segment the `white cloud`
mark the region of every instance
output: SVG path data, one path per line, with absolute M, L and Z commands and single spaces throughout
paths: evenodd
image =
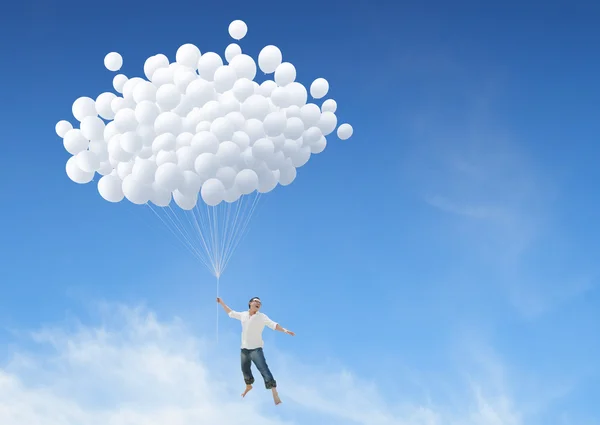
M 94 327 L 81 324 L 43 329 L 31 334 L 34 342 L 41 345 L 29 350 L 18 349 L 0 371 L 0 424 L 7 425 L 138 425 L 238 424 L 252 422 L 270 425 L 301 424 L 308 417 L 319 418 L 321 423 L 350 423 L 370 425 L 518 425 L 526 423 L 513 399 L 503 387 L 493 388 L 489 383 L 498 381 L 497 373 L 472 376 L 463 397 L 460 384 L 442 399 L 408 403 L 415 394 L 403 394 L 401 380 L 396 388 L 384 389 L 345 370 L 328 370 L 322 365 L 309 366 L 301 363 L 301 355 L 280 354 L 274 346 L 269 349 L 269 361 L 279 382 L 283 405 L 274 406 L 269 393 L 261 384 L 260 374 L 254 389 L 245 400 L 239 396 L 243 386 L 238 366 L 237 344 L 222 343 L 218 350 L 195 335 L 181 320 L 161 321 L 151 312 L 141 308 L 115 307 L 107 310 L 103 323 Z M 377 367 L 377 359 L 371 359 L 372 367 Z M 429 382 L 433 389 L 439 383 Z

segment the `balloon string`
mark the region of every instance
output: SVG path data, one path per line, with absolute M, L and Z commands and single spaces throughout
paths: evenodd
M 217 302 L 217 308 L 216 327 L 216 339 L 218 345 L 219 339 L 219 305 Z M 219 296 L 219 290 L 220 276 L 221 275 L 217 274 L 217 299 Z

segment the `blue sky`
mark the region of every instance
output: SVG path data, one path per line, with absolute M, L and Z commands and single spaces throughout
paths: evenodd
M 5 423 L 114 424 L 192 423 L 209 418 L 234 425 L 236 413 L 274 425 L 306 422 L 376 424 L 599 425 L 600 412 L 591 401 L 600 399 L 599 320 L 597 196 L 600 120 L 599 6 L 581 2 L 505 2 L 501 4 L 426 2 L 394 5 L 390 2 L 307 2 L 293 6 L 272 2 L 230 2 L 225 6 L 176 1 L 168 3 L 105 2 L 84 8 L 81 3 L 38 1 L 9 6 L 1 19 L 0 42 L 10 59 L 3 67 L 4 82 L 2 194 L 0 332 L 0 422 Z M 265 330 L 267 358 L 279 383 L 283 405 L 275 408 L 262 388 L 243 401 L 237 399 L 244 385 L 238 368 L 239 324 L 220 315 L 218 345 L 215 340 L 215 280 L 147 209 L 126 203 L 113 205 L 100 198 L 94 185 L 74 185 L 63 169 L 69 156 L 53 129 L 59 119 L 73 120 L 70 106 L 78 96 L 94 96 L 110 89 L 113 75 L 102 66 L 105 53 L 118 50 L 124 57 L 123 73 L 139 77 L 146 57 L 163 52 L 172 62 L 178 46 L 191 41 L 204 51 L 222 52 L 231 41 L 226 28 L 233 19 L 243 19 L 250 28 L 241 48 L 255 58 L 266 44 L 276 44 L 298 70 L 298 80 L 306 85 L 321 75 L 329 80 L 339 120 L 353 124 L 355 134 L 348 142 L 329 137 L 327 149 L 300 168 L 295 183 L 266 195 L 221 281 L 220 294 L 231 307 L 242 310 L 250 296 L 261 296 L 266 314 L 298 334 L 293 338 Z

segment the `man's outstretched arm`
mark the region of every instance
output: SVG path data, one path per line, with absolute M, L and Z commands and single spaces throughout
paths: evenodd
M 283 332 L 292 336 L 295 336 L 295 333 L 284 328 L 278 324 L 276 324 L 275 330 L 282 332 Z
M 241 317 L 240 313 L 233 310 L 229 307 L 219 298 L 217 298 L 217 301 L 223 308 L 229 316 L 229 317 L 234 318 L 239 320 Z
M 280 325 L 269 318 L 268 316 L 264 315 L 265 325 L 274 330 L 276 330 L 287 334 L 295 337 L 295 333 L 288 330 L 284 328 Z
M 230 314 L 229 313 L 233 310 L 227 306 L 222 300 L 221 298 L 217 298 L 217 302 L 221 305 L 226 312 L 226 313 Z

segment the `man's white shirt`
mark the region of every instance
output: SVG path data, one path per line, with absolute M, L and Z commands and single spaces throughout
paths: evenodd
M 265 326 L 267 326 L 275 331 L 277 323 L 273 321 L 266 315 L 261 312 L 258 312 L 251 316 L 248 311 L 242 312 L 232 311 L 228 315 L 232 318 L 240 320 L 242 325 L 241 348 L 248 349 L 253 349 L 263 347 L 264 343 L 262 339 L 262 333 Z

